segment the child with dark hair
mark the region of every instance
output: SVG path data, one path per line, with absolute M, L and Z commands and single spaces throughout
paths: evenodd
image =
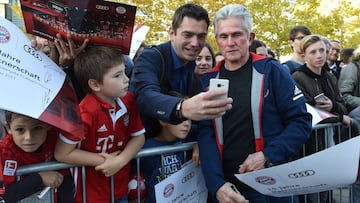
M 186 157 L 184 156 L 184 152 L 175 152 L 173 153 L 168 153 L 161 155 L 157 155 L 153 156 L 145 157 L 141 159 L 141 169 L 144 174 L 146 187 L 148 191 L 148 195 L 145 200 L 145 203 L 156 203 L 155 194 L 155 185 L 168 177 L 174 173 L 181 169 L 182 165 L 186 162 Z M 186 137 L 190 130 L 191 126 L 191 120 L 185 120 L 179 124 L 175 125 L 159 120 L 158 120 L 160 127 L 159 131 L 156 136 L 152 137 L 146 139 L 143 149 L 155 147 L 168 146 L 174 145 L 182 143 L 182 140 Z M 183 98 L 185 97 L 175 92 L 170 92 L 169 95 L 175 96 Z
M 37 172 L 21 177 L 21 181 L 16 181 L 16 170 L 20 167 L 26 165 L 45 162 L 53 160 L 54 150 L 57 139 L 60 133 L 59 130 L 41 121 L 16 113 L 6 111 L 6 128 L 8 133 L 1 142 L 0 146 L 3 171 L 4 184 L 6 192 L 6 196 L 7 202 L 13 203 L 21 200 L 48 187 L 56 189 L 57 203 L 69 203 L 74 202 L 73 195 L 74 187 L 72 178 L 69 170 L 53 171 L 45 171 Z

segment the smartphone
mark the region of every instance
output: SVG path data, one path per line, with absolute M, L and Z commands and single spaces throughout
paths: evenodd
M 219 97 L 216 98 L 219 99 L 224 99 L 228 97 L 229 80 L 227 79 L 223 79 L 214 78 L 210 79 L 209 91 L 210 90 L 217 89 L 222 88 L 220 89 L 224 89 L 226 90 L 226 94 L 222 95 Z
M 316 102 L 324 102 L 326 99 L 325 95 L 323 94 L 325 93 L 321 93 L 321 94 L 315 96 L 314 98 Z

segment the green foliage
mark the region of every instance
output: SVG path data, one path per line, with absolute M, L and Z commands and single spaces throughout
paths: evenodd
M 315 34 L 319 34 L 332 39 L 336 39 L 342 42 L 343 47 L 350 47 L 357 48 L 360 44 L 360 27 L 360 3 L 355 7 L 354 1 L 348 0 L 338 0 L 340 5 L 330 9 L 326 9 L 326 4 L 333 4 L 327 0 L 296 0 L 292 1 L 286 0 L 209 0 L 205 1 L 199 0 L 194 0 L 190 2 L 203 6 L 207 10 L 212 21 L 216 11 L 225 5 L 232 3 L 237 3 L 245 5 L 249 10 L 253 17 L 253 30 L 256 34 L 256 38 L 262 41 L 279 56 L 290 54 L 291 50 L 289 45 L 288 36 L 290 29 L 296 25 L 306 25 Z M 169 40 L 168 33 L 174 11 L 180 6 L 190 1 L 187 0 L 155 0 L 151 1 L 145 0 L 111 0 L 111 1 L 124 3 L 137 6 L 136 24 L 144 24 L 151 27 L 146 39 L 145 43 L 149 45 L 157 44 Z M 215 51 L 218 51 L 213 31 L 213 26 L 210 24 L 207 40 L 213 47 Z M 20 10 L 18 4 L 11 7 L 16 13 Z

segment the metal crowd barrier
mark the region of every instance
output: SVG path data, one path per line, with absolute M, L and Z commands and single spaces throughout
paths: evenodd
M 352 138 L 358 135 L 353 135 L 351 127 L 347 129 L 342 127 L 341 121 L 336 123 L 318 124 L 314 127 L 310 138 L 303 148 L 302 155 L 303 156 L 309 155 L 330 147 Z M 355 203 L 353 199 L 353 193 L 351 185 L 339 188 L 333 190 L 310 194 L 302 195 L 299 196 L 299 202 L 302 203 Z M 330 157 L 328 161 L 332 161 Z
M 195 142 L 190 142 L 171 146 L 167 146 L 143 149 L 137 154 L 135 158 L 137 167 L 139 169 L 140 167 L 140 159 L 143 157 L 158 155 L 162 155 L 166 153 L 179 152 L 184 152 L 185 156 L 187 151 L 192 149 Z M 34 164 L 29 165 L 20 167 L 16 172 L 17 176 L 17 181 L 20 181 L 21 176 L 37 172 L 46 171 L 58 170 L 63 169 L 70 168 L 74 167 L 74 165 L 62 163 L 54 161 L 49 162 Z M 31 196 L 20 201 L 20 203 L 54 203 L 54 190 L 50 189 L 42 198 L 38 198 L 39 194 L 37 193 Z M 111 203 L 114 203 L 114 186 L 113 177 L 111 177 L 111 192 L 112 196 L 111 199 Z M 83 202 L 86 203 L 86 194 L 85 187 L 83 187 Z M 140 170 L 137 169 L 138 185 L 140 185 Z M 140 187 L 138 187 L 138 202 L 140 202 Z M 85 186 L 85 179 L 83 176 L 82 181 L 83 179 L 82 185 Z M 82 170 L 86 170 L 83 166 Z M 82 173 L 84 177 L 84 171 Z
M 317 152 L 351 138 L 351 129 L 348 130 L 348 135 L 344 137 L 342 133 L 341 123 L 329 123 L 325 124 L 319 124 L 313 127 L 311 144 L 305 144 L 303 148 L 301 157 Z M 302 195 L 298 195 L 299 199 L 293 197 L 293 203 L 354 203 L 352 199 L 352 190 L 351 185 L 349 186 L 340 188 L 329 191 L 318 193 Z M 140 185 L 140 159 L 143 157 L 158 155 L 162 156 L 167 153 L 178 152 L 184 151 L 186 158 L 186 152 L 192 149 L 195 142 L 185 143 L 173 146 L 167 146 L 144 149 L 139 152 L 135 158 L 137 171 L 137 202 L 141 202 L 140 194 L 141 190 Z M 19 181 L 20 176 L 36 172 L 42 171 L 57 170 L 75 167 L 71 165 L 57 162 L 51 162 L 29 165 L 20 167 L 17 171 L 17 178 Z M 39 198 L 25 199 L 20 202 L 22 203 L 38 203 L 47 202 L 54 203 L 53 194 L 53 190 L 48 191 L 48 198 L 38 199 Z M 113 180 L 112 178 L 111 187 L 112 194 L 114 195 Z M 87 193 L 83 187 L 83 196 Z M 111 202 L 114 203 L 114 197 L 113 195 Z M 86 202 L 85 198 L 83 202 Z

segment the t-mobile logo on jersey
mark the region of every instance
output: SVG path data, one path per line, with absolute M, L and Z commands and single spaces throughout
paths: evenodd
M 96 150 L 99 151 L 104 152 L 108 152 L 106 151 L 114 146 L 114 135 L 110 135 L 107 137 L 98 138 L 97 141 Z

